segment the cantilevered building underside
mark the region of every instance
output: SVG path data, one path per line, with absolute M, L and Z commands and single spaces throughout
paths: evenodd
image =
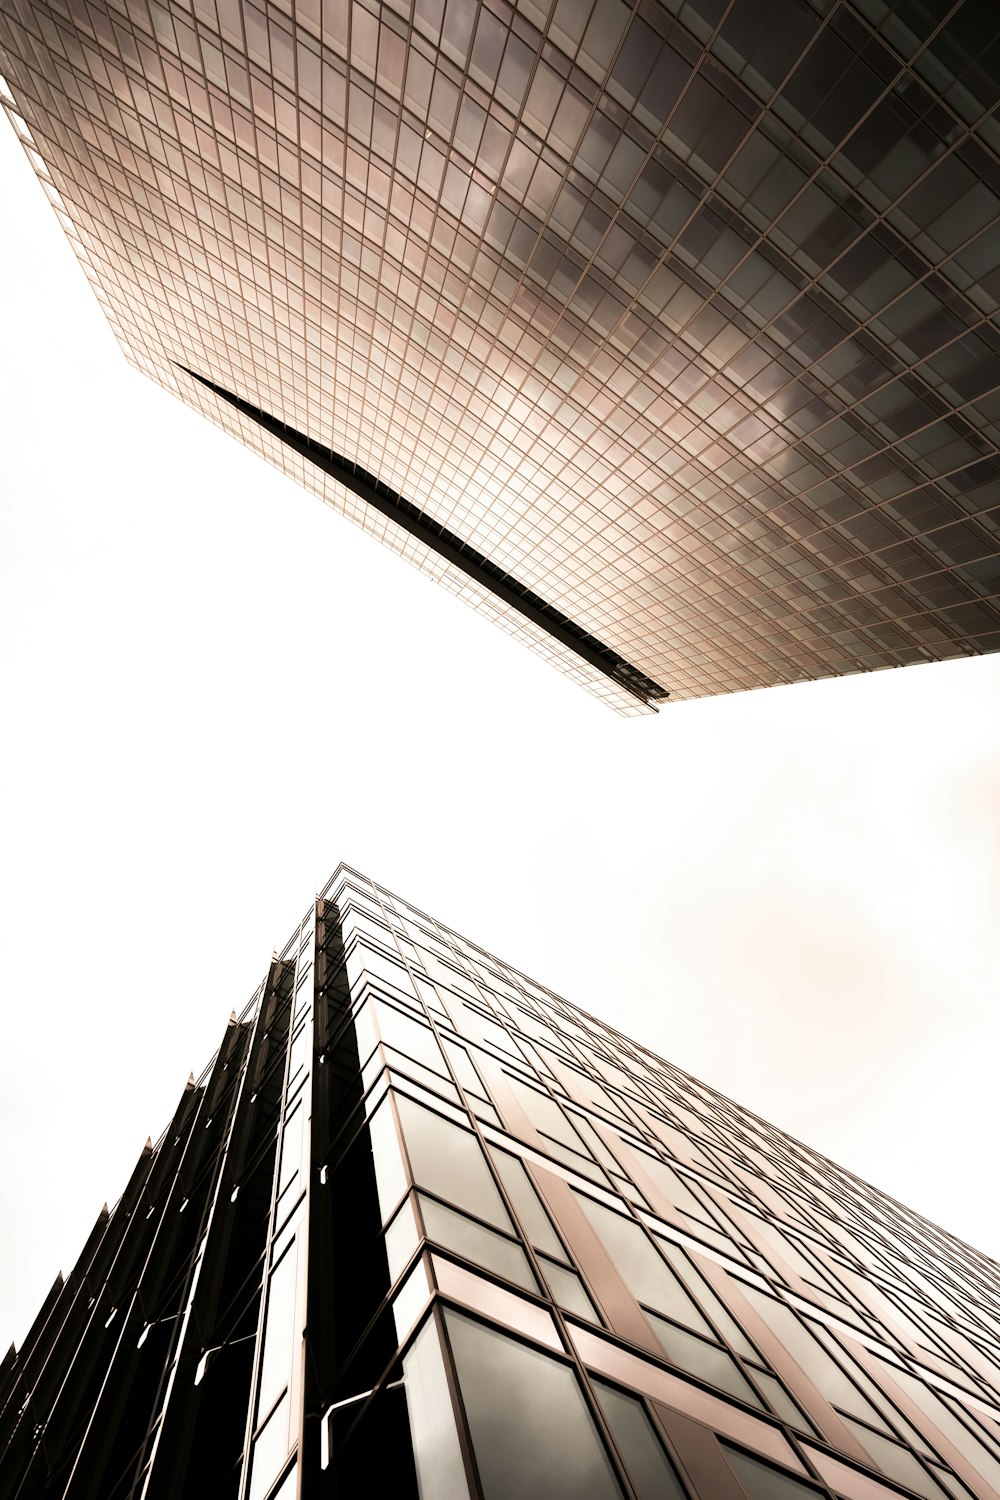
M 986 1 L 893 4 L 876 0 L 385 0 L 7 0 L 0 18 L 0 62 L 9 113 L 130 361 L 620 708 L 992 650 L 1000 644 L 997 423 L 1000 406 L 1000 122 L 1000 9 Z
M 354 872 L 341 867 L 297 928 L 206 1071 L 190 1082 L 163 1137 L 145 1148 L 121 1200 L 101 1217 L 72 1275 L 57 1282 L 23 1345 L 0 1365 L 0 1497 L 123 1500 L 308 1500 L 375 1495 L 417 1500 L 993 1500 L 1000 1491 L 1000 1266 Z

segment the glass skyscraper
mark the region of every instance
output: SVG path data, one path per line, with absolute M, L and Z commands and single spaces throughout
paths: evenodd
M 1000 379 L 1000 8 L 981 0 L 384 0 L 7 0 L 0 14 L 0 96 L 129 360 L 619 708 L 993 650 L 1000 644 L 998 528 Z
M 676 1500 L 989 1500 L 1000 1492 L 1000 1270 L 995 1263 L 353 871 L 341 866 L 304 917 L 200 1079 L 191 1078 L 162 1138 L 146 1145 L 120 1201 L 102 1213 L 72 1274 L 57 1281 L 27 1338 L 0 1366 L 0 1498 L 291 1500 L 383 1494 L 408 1500 Z

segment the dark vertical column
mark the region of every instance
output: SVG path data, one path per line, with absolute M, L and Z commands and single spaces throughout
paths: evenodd
M 197 1232 L 172 1329 L 172 1355 L 147 1437 L 140 1492 L 144 1500 L 161 1500 L 189 1492 L 234 1497 L 238 1489 L 259 1308 L 268 1212 L 277 1141 L 277 1124 L 291 1001 L 292 971 L 288 963 L 274 962 L 261 1004 L 252 1023 L 232 1028 L 233 1039 L 224 1063 L 217 1065 L 208 1089 L 210 1105 L 204 1110 L 206 1134 L 218 1132 L 214 1169 L 203 1183 Z
M 245 1435 L 238 1490 L 241 1500 L 262 1500 L 280 1486 L 297 1486 L 296 1472 L 303 1432 L 306 1298 L 310 1196 L 310 1135 L 315 937 L 313 912 L 309 914 L 285 951 L 289 971 L 294 974 L 287 1045 L 281 1080 L 276 1161 L 264 1238 L 263 1280 L 245 1419 Z
M 386 1299 L 390 1284 L 372 1143 L 365 1106 L 364 1056 L 354 1018 L 359 997 L 351 992 L 342 917 L 335 901 L 317 903 L 316 1060 L 313 1083 L 313 1193 L 310 1220 L 305 1436 L 302 1448 L 302 1500 L 361 1494 L 370 1486 L 372 1454 L 377 1453 L 380 1486 L 399 1500 L 417 1496 L 406 1400 L 399 1383 L 402 1376 L 395 1323 Z

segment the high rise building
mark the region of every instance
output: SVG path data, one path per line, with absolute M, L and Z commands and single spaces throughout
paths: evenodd
M 191 1079 L 162 1138 L 145 1146 L 120 1202 L 102 1212 L 74 1272 L 56 1283 L 25 1341 L 0 1367 L 0 1496 L 106 1500 L 203 1497 L 261 1500 L 389 1494 L 396 1500 L 895 1500 L 988 1500 L 1000 1493 L 1000 1270 L 995 1263 L 344 866 L 309 910 L 201 1077 Z
M 9 0 L 0 16 L 1 97 L 129 360 L 625 712 L 688 697 L 993 650 L 1000 644 L 998 528 L 1000 376 L 1000 9 L 986 0 L 516 0 Z

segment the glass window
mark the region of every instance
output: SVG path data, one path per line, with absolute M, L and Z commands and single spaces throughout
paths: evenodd
M 762 1404 L 729 1355 L 719 1347 L 683 1330 L 649 1312 L 647 1317 L 670 1359 L 683 1370 L 760 1409 Z
M 369 1134 L 375 1169 L 377 1191 L 382 1220 L 384 1224 L 408 1188 L 399 1142 L 391 1110 L 384 1101 L 375 1111 L 368 1125 Z
M 285 1123 L 282 1142 L 282 1156 L 278 1187 L 279 1197 L 301 1165 L 304 1128 L 306 1113 L 305 1108 L 300 1102 Z
M 726 1458 L 736 1474 L 750 1500 L 816 1500 L 819 1491 L 757 1457 L 722 1442 L 722 1448 Z
M 419 1240 L 412 1204 L 412 1198 L 407 1198 L 385 1233 L 385 1243 L 391 1282 L 395 1282 L 417 1247 Z
M 895 1442 L 848 1418 L 847 1422 L 859 1442 L 886 1476 L 910 1489 L 927 1500 L 942 1500 L 943 1492 L 917 1460 L 915 1456 Z
M 773 1374 L 754 1368 L 752 1372 L 754 1380 L 763 1392 L 769 1405 L 774 1412 L 797 1431 L 812 1435 L 813 1428 L 782 1385 Z
M 415 1183 L 460 1206 L 479 1217 L 506 1229 L 512 1228 L 478 1141 L 472 1134 L 402 1095 L 396 1095 L 396 1102 Z
M 287 1385 L 293 1358 L 298 1246 L 296 1241 L 274 1268 L 270 1276 L 258 1399 L 258 1420 L 266 1415 L 282 1390 Z
M 754 1218 L 753 1227 L 767 1243 L 773 1247 L 791 1270 L 806 1281 L 827 1285 L 818 1269 L 792 1241 L 790 1237 L 781 1232 L 776 1225 L 758 1218 Z
M 993 1455 L 954 1414 L 937 1395 L 930 1391 L 923 1381 L 909 1372 L 893 1366 L 889 1372 L 890 1376 L 930 1419 L 939 1430 L 996 1490 L 1000 1495 L 1000 1464 Z
M 444 1074 L 445 1070 L 439 1046 L 430 1029 L 383 1001 L 374 1001 L 374 1008 L 378 1026 L 383 1041 L 439 1075 Z
M 443 1045 L 446 1056 L 461 1087 L 467 1092 L 480 1096 L 486 1093 L 485 1087 L 479 1077 L 467 1050 L 445 1039 Z
M 747 1285 L 741 1285 L 742 1293 L 768 1324 L 796 1363 L 830 1403 L 869 1422 L 884 1426 L 879 1415 L 790 1309 L 773 1298 Z
M 520 1246 L 461 1214 L 421 1195 L 419 1201 L 427 1238 L 486 1269 L 490 1270 L 532 1293 L 537 1293 L 537 1284 L 526 1257 Z
M 745 1358 L 756 1360 L 759 1356 L 734 1319 L 680 1247 L 672 1242 L 659 1238 L 658 1248 L 674 1268 L 682 1281 L 735 1352 Z
M 517 1158 L 499 1149 L 492 1149 L 491 1155 L 503 1185 L 513 1205 L 515 1213 L 531 1244 L 538 1249 L 561 1260 L 566 1260 L 565 1253 L 539 1197 L 522 1162 Z
M 513 1496 L 545 1496 L 545 1500 L 621 1500 L 621 1491 L 573 1370 L 550 1356 L 450 1309 L 445 1315 L 476 1463 L 485 1500 L 509 1500 Z
M 469 1493 L 448 1380 L 436 1323 L 432 1318 L 424 1325 L 403 1361 L 403 1373 L 412 1444 L 420 1494 L 424 1497 L 448 1496 L 448 1500 L 468 1500 Z
M 541 1093 L 508 1073 L 508 1083 L 531 1122 L 539 1132 L 552 1138 L 576 1152 L 584 1153 L 586 1149 L 577 1134 L 571 1127 L 562 1110 L 551 1096 Z
M 287 1457 L 289 1449 L 289 1400 L 286 1394 L 254 1442 L 249 1493 L 249 1500 L 262 1500 L 270 1488 Z
M 638 1500 L 685 1500 L 684 1492 L 640 1401 L 600 1381 L 592 1380 L 592 1386 L 622 1458 Z
M 672 1205 L 683 1212 L 701 1221 L 708 1221 L 709 1217 L 706 1210 L 674 1170 L 663 1161 L 644 1152 L 635 1151 L 635 1156 L 638 1162 L 661 1190 Z
M 548 1261 L 542 1261 L 542 1269 L 556 1303 L 562 1308 L 588 1321 L 599 1324 L 601 1322 L 579 1276 L 574 1272 L 564 1267 Z
M 638 1224 L 598 1204 L 581 1194 L 577 1199 L 604 1244 L 618 1272 L 637 1300 L 710 1337 L 712 1330 L 674 1274 L 665 1264 Z

